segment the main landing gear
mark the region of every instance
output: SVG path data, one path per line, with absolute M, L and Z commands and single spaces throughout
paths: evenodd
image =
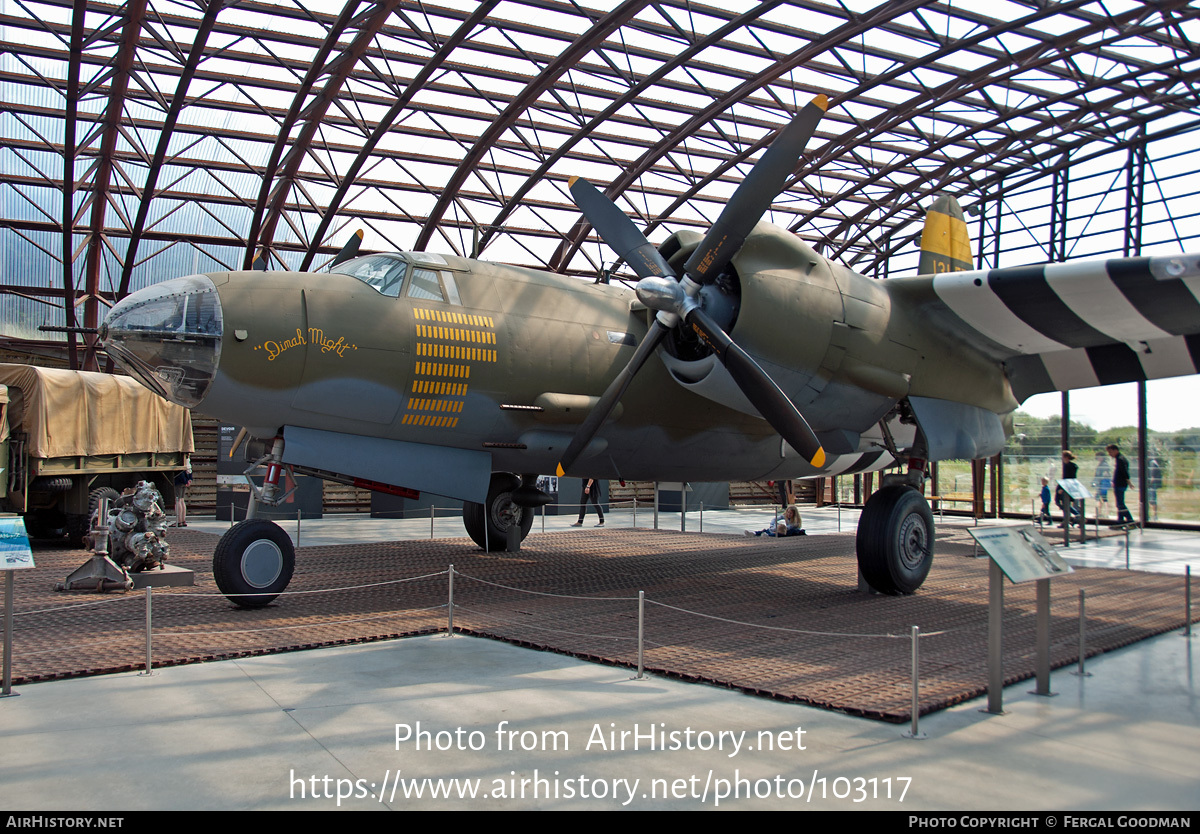
M 498 551 L 507 549 L 507 531 L 510 526 L 517 526 L 522 542 L 532 528 L 535 513 L 533 507 L 522 505 L 530 503 L 526 493 L 537 494 L 536 490 L 522 486 L 522 478 L 513 473 L 492 473 L 486 504 L 463 501 L 463 520 L 466 531 L 473 541 L 487 552 Z
M 860 574 L 874 590 L 887 594 L 911 594 L 919 588 L 929 573 L 933 557 L 934 528 L 931 510 L 921 491 L 912 484 L 892 482 L 884 486 L 867 501 L 859 521 L 856 544 Z

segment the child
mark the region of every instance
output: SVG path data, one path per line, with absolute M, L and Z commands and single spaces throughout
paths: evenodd
M 776 519 L 772 526 L 760 531 L 746 530 L 744 536 L 754 536 L 785 537 L 801 535 L 806 535 L 805 530 L 800 527 L 801 519 L 798 507 L 792 505 L 787 508 L 783 517 Z
M 1051 499 L 1051 493 L 1049 485 L 1049 479 L 1043 476 L 1041 480 L 1042 486 L 1040 494 L 1042 505 L 1040 516 L 1040 520 L 1047 522 L 1051 521 L 1049 506 Z

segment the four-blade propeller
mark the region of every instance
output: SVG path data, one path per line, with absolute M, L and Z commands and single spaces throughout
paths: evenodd
M 820 442 L 799 411 L 753 358 L 739 346 L 701 307 L 695 298 L 704 285 L 711 284 L 719 277 L 779 192 L 827 108 L 826 96 L 818 96 L 807 105 L 774 141 L 733 195 L 717 220 L 684 265 L 684 273 L 677 281 L 671 268 L 631 220 L 612 201 L 583 179 L 571 179 L 570 189 L 575 202 L 606 244 L 632 267 L 641 280 L 636 291 L 641 302 L 658 312 L 655 319 L 627 366 L 614 379 L 576 433 L 557 467 L 560 477 L 570 468 L 594 437 L 650 354 L 656 349 L 669 330 L 684 323 L 693 328 L 713 350 L 743 394 L 776 431 L 815 467 L 824 466 L 825 454 Z

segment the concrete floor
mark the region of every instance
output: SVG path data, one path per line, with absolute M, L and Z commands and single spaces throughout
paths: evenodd
M 1005 715 L 982 714 L 978 700 L 921 719 L 922 740 L 905 739 L 902 727 L 665 679 L 631 680 L 627 671 L 464 636 L 436 636 L 163 669 L 148 677 L 130 674 L 28 685 L 0 703 L 0 806 L 11 811 L 182 809 L 518 809 L 870 808 L 900 810 L 1191 810 L 1200 808 L 1200 714 L 1195 677 L 1196 644 L 1176 632 L 1088 661 L 1089 678 L 1055 671 L 1052 699 L 1029 695 L 1030 681 L 1005 690 Z M 300 524 L 302 544 L 429 536 L 428 518 L 422 523 L 332 517 Z M 1200 538 L 1173 534 L 1133 534 L 1131 559 L 1161 570 L 1200 556 Z M 755 512 L 705 513 L 705 532 L 764 527 L 770 516 Z M 1124 559 L 1124 542 L 1109 541 L 1069 549 L 1070 558 Z M 809 533 L 836 529 L 835 509 L 807 513 Z M 460 536 L 457 520 L 438 519 L 434 533 Z M 194 520 L 190 526 L 219 531 L 224 524 Z M 853 514 L 842 512 L 843 529 L 853 529 Z M 430 798 L 434 789 L 449 790 L 451 798 Z M 548 518 L 547 530 L 572 520 Z

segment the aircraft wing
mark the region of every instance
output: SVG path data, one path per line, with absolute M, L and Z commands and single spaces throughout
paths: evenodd
M 1005 364 L 1018 402 L 1039 393 L 1200 373 L 1200 255 L 1186 255 L 1069 262 L 978 271 L 951 272 L 886 281 L 890 293 L 908 297 L 938 325 Z

